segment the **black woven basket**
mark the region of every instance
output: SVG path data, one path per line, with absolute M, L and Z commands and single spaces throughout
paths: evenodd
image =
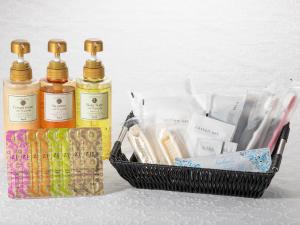
M 250 172 L 232 171 L 212 169 L 206 169 L 163 165 L 139 163 L 134 154 L 133 154 L 129 161 L 126 156 L 122 153 L 121 146 L 127 131 L 127 129 L 123 129 L 118 140 L 115 143 L 111 152 L 110 161 L 122 178 L 128 181 L 133 186 L 137 188 L 150 189 L 154 189 L 185 192 L 200 193 L 237 196 L 257 198 L 261 197 L 269 185 L 274 175 L 279 169 L 281 161 L 281 155 L 273 155 L 271 169 L 266 173 Z M 288 135 L 289 131 L 289 123 L 281 130 Z M 279 141 L 278 139 L 274 152 L 276 152 L 279 145 Z M 134 115 L 130 114 L 127 118 L 128 119 Z

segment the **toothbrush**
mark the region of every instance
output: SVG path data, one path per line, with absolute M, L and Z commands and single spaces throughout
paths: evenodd
M 270 125 L 271 121 L 271 115 L 273 111 L 276 107 L 278 102 L 278 98 L 274 98 L 273 95 L 266 100 L 264 107 L 265 109 L 265 114 L 262 121 L 257 129 L 253 134 L 251 139 L 248 144 L 246 148 L 246 150 L 253 149 L 255 148 L 255 146 L 265 131 Z
M 272 152 L 276 143 L 277 138 L 279 135 L 281 131 L 284 126 L 288 121 L 288 117 L 295 107 L 297 102 L 297 96 L 295 95 L 293 95 L 290 100 L 287 107 L 283 112 L 282 116 L 279 123 L 274 132 L 271 139 L 268 144 L 268 146 L 271 152 Z

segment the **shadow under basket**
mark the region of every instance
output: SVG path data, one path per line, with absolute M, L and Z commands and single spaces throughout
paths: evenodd
M 122 153 L 121 145 L 128 129 L 123 129 L 118 140 L 114 144 L 110 157 L 110 161 L 122 178 L 128 181 L 133 187 L 145 189 L 152 189 L 173 191 L 197 193 L 202 193 L 235 196 L 257 198 L 261 197 L 270 184 L 273 177 L 279 169 L 281 161 L 281 155 L 272 155 L 272 164 L 269 171 L 265 173 L 253 172 L 247 172 L 223 170 L 174 166 L 153 164 L 139 163 L 134 154 L 133 154 L 129 161 L 126 156 Z M 282 132 L 289 133 L 289 123 L 283 127 Z M 278 141 L 273 152 L 276 152 L 279 145 L 279 139 Z M 134 115 L 131 113 L 126 120 L 130 119 Z

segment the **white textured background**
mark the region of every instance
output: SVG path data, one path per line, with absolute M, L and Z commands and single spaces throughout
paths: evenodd
M 64 38 L 68 43 L 69 51 L 64 57 L 68 64 L 71 76 L 80 77 L 85 57 L 83 50 L 84 38 L 99 37 L 105 42 L 102 58 L 106 66 L 106 72 L 113 80 L 113 133 L 114 141 L 119 131 L 121 123 L 129 110 L 127 91 L 134 89 L 145 89 L 160 92 L 167 86 L 178 87 L 182 78 L 189 75 L 216 88 L 230 84 L 245 87 L 252 85 L 264 85 L 270 81 L 291 78 L 300 80 L 300 0 L 245 0 L 227 1 L 203 0 L 199 1 L 161 0 L 142 1 L 124 0 L 65 1 L 55 0 L 42 1 L 34 0 L 0 0 L 0 72 L 2 80 L 8 78 L 10 62 L 15 58 L 10 52 L 10 40 L 17 38 L 26 38 L 32 43 L 32 52 L 27 58 L 31 63 L 35 77 L 39 78 L 45 75 L 47 64 L 50 56 L 47 52 L 47 41 L 51 38 Z M 300 117 L 296 115 L 292 124 L 292 131 L 280 172 L 276 176 L 262 199 L 255 200 L 242 198 L 158 191 L 138 190 L 132 188 L 105 162 L 105 196 L 90 198 L 23 200 L 18 201 L 7 199 L 6 192 L 5 162 L 1 153 L 0 176 L 0 224 L 60 224 L 204 224 L 208 225 L 221 224 L 300 224 L 300 149 Z

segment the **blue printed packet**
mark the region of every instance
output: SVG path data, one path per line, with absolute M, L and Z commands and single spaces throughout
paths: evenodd
M 192 167 L 199 168 L 208 168 L 215 169 L 228 170 L 248 172 L 267 172 L 270 168 L 272 161 L 270 151 L 268 148 L 263 148 L 259 149 L 255 149 L 228 153 L 216 155 L 205 156 L 185 159 L 176 158 L 175 163 L 176 166 Z

